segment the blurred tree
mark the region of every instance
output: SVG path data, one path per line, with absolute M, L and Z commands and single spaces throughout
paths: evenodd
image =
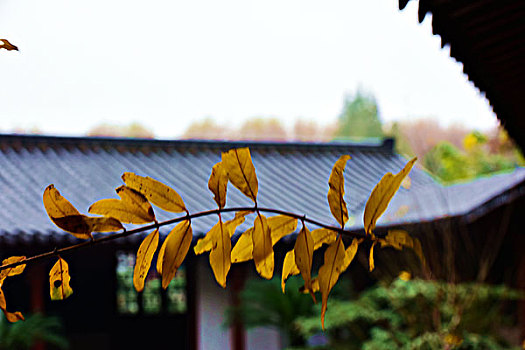
M 237 139 L 246 140 L 257 140 L 280 141 L 285 141 L 288 137 L 285 129 L 278 118 L 253 117 L 247 120 L 242 124 L 237 133 Z
M 358 90 L 355 96 L 348 96 L 345 98 L 343 110 L 339 117 L 338 124 L 338 129 L 336 133 L 336 137 L 341 139 L 348 138 L 358 138 L 379 137 L 383 136 L 381 120 L 379 119 L 378 108 L 375 98 L 371 95 L 367 95 Z
M 206 139 L 211 140 L 230 139 L 232 134 L 231 130 L 226 127 L 219 125 L 212 117 L 208 117 L 202 120 L 192 122 L 188 127 L 184 133 L 181 138 L 186 139 Z
M 313 142 L 326 142 L 332 140 L 334 137 L 335 131 L 338 127 L 334 124 L 329 124 L 323 127 L 313 120 L 307 120 L 300 118 L 295 121 L 292 132 L 292 139 L 294 140 L 306 142 L 308 141 Z
M 137 122 L 134 122 L 125 126 L 105 123 L 98 125 L 89 130 L 87 134 L 89 136 L 118 137 L 143 138 L 149 139 L 154 138 L 153 132 L 144 126 Z

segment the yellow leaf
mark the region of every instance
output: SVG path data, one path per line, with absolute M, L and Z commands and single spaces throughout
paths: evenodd
M 192 241 L 192 228 L 189 220 L 184 220 L 175 227 L 166 238 L 163 245 L 165 245 L 162 263 L 162 287 L 166 289 L 176 273 L 178 269 L 183 262 L 186 256 Z
M 230 226 L 220 221 L 212 228 L 209 234 L 211 235 L 213 244 L 209 258 L 210 265 L 214 273 L 217 282 L 224 288 L 226 287 L 226 279 L 231 266 L 231 241 Z
M 405 271 L 401 271 L 398 277 L 400 279 L 404 281 L 409 281 L 411 279 L 411 275 L 410 272 Z
M 177 192 L 168 186 L 156 180 L 149 177 L 145 177 L 134 174 L 134 173 L 127 172 L 122 175 L 123 180 L 127 186 L 141 193 L 149 199 L 149 201 L 164 210 L 172 212 L 185 212 L 186 210 L 183 200 Z
M 137 254 L 133 277 L 133 282 L 135 289 L 139 292 L 143 291 L 146 277 L 149 271 L 154 254 L 157 249 L 159 240 L 159 231 L 160 230 L 156 229 L 148 235 L 143 241 L 139 247 Z
M 354 238 L 352 241 L 351 245 L 346 249 L 345 254 L 344 262 L 342 270 L 343 273 L 348 267 L 353 260 L 357 252 L 359 243 L 360 242 L 358 239 Z
M 306 288 L 306 286 L 302 286 L 300 289 L 300 292 L 305 293 L 309 293 L 311 294 L 319 291 L 320 289 L 319 284 L 319 280 L 317 277 L 313 279 L 312 278 L 311 289 Z
M 6 318 L 9 322 L 16 322 L 20 320 L 24 320 L 23 316 L 20 312 L 16 312 L 12 313 L 7 311 L 6 306 L 6 301 L 5 296 L 1 288 L 0 289 L 0 308 L 3 312 Z
M 297 219 L 284 215 L 278 215 L 266 219 L 271 232 L 272 246 L 285 236 L 294 232 L 297 227 Z M 253 227 L 242 234 L 231 252 L 232 262 L 237 263 L 247 261 L 253 258 L 253 241 L 252 237 Z
M 91 231 L 85 229 L 72 231 L 70 225 L 66 225 L 69 220 L 59 220 L 65 217 L 76 216 L 82 215 L 78 211 L 68 200 L 64 198 L 52 183 L 45 190 L 43 196 L 43 202 L 47 213 L 51 220 L 59 227 L 71 233 L 76 237 L 82 239 L 88 239 L 92 238 Z
M 164 255 L 166 247 L 166 240 L 165 238 L 164 242 L 159 250 L 158 256 L 157 257 L 156 268 L 159 275 L 162 275 L 162 266 L 164 258 Z
M 89 207 L 88 212 L 94 214 L 103 215 L 107 217 L 112 217 L 120 221 L 125 223 L 140 224 L 152 222 L 155 220 L 153 209 L 144 195 L 126 186 L 120 186 L 116 191 L 123 200 L 113 199 L 103 199 L 96 202 Z
M 122 224 L 117 219 L 109 217 L 90 217 L 83 215 L 73 215 L 56 219 L 54 221 L 55 224 L 67 232 L 72 233 L 75 237 L 85 239 L 92 238 L 91 232 L 114 232 L 123 228 Z
M 70 280 L 69 269 L 67 262 L 63 259 L 59 258 L 52 268 L 49 274 L 50 291 L 50 295 L 52 300 L 62 300 L 70 296 L 73 292 L 73 291 L 69 284 Z
M 364 218 L 364 226 L 367 234 L 371 234 L 379 217 L 384 213 L 390 201 L 399 188 L 403 180 L 408 174 L 412 168 L 417 158 L 414 158 L 409 161 L 401 171 L 395 175 L 390 172 L 384 175 L 377 185 L 373 189 L 365 207 Z
M 293 249 L 286 254 L 283 264 L 281 283 L 283 293 L 285 293 L 285 284 L 288 277 L 299 274 L 300 272 L 295 262 L 295 254 Z M 312 230 L 311 235 L 314 242 L 314 251 L 320 248 L 324 244 L 330 244 L 337 239 L 337 234 L 335 231 L 323 228 Z
M 371 272 L 373 271 L 375 267 L 374 256 L 373 257 L 374 252 L 374 248 L 377 242 L 378 241 L 374 241 L 370 249 L 369 256 L 369 271 Z
M 18 51 L 18 50 L 17 46 L 13 45 L 6 39 L 0 39 L 0 40 L 2 43 L 2 45 L 0 45 L 0 49 L 5 49 L 9 51 L 14 50 Z
M 199 239 L 194 247 L 194 251 L 196 255 L 198 255 L 211 250 L 213 246 L 213 242 L 212 237 L 208 232 L 205 237 Z M 229 226 L 229 231 L 231 235 L 233 235 L 237 227 L 245 221 L 245 216 L 251 213 L 251 211 L 241 211 L 236 213 L 234 219 L 225 222 L 225 224 Z
M 212 171 L 208 183 L 208 187 L 214 195 L 214 199 L 220 209 L 225 207 L 228 177 L 221 161 L 213 166 Z
M 17 266 L 5 269 L 0 271 L 0 287 L 6 277 L 13 276 L 21 274 L 24 270 L 26 266 L 25 264 L 22 264 Z M 26 257 L 24 256 L 12 256 L 2 261 L 2 266 L 22 261 L 26 259 Z
M 320 229 L 313 230 L 311 233 L 314 243 L 314 250 L 316 250 L 320 248 L 323 244 L 330 244 L 336 240 L 337 238 L 337 232 L 324 228 L 318 228 Z
M 294 250 L 288 251 L 283 262 L 282 275 L 281 282 L 282 292 L 285 293 L 285 283 L 289 276 L 291 276 L 299 274 L 300 272 L 296 264 L 295 259 L 295 254 Z
M 329 189 L 327 197 L 331 212 L 342 228 L 348 220 L 348 213 L 345 200 L 344 199 L 344 179 L 343 174 L 346 163 L 351 157 L 348 155 L 342 155 L 336 162 L 333 167 L 329 180 Z
M 389 230 L 387 234 L 383 239 L 379 239 L 382 248 L 390 246 L 396 249 L 401 250 L 405 247 L 412 249 L 418 257 L 423 265 L 425 265 L 426 261 L 422 251 L 421 245 L 420 241 L 416 238 L 409 235 L 406 231 L 402 230 Z
M 274 268 L 274 255 L 271 236 L 271 231 L 266 218 L 263 214 L 258 214 L 254 222 L 252 235 L 253 247 L 253 258 L 255 263 L 256 269 L 260 276 L 266 279 L 272 279 Z
M 311 273 L 313 258 L 314 242 L 310 232 L 304 224 L 303 227 L 297 237 L 294 248 L 295 256 L 295 262 L 302 276 L 305 283 L 305 288 L 311 291 L 312 289 L 311 283 Z M 315 303 L 315 296 L 312 291 L 311 295 Z
M 244 194 L 255 202 L 256 200 L 258 189 L 258 183 L 255 170 L 251 158 L 250 152 L 248 148 L 240 148 L 234 149 L 222 153 L 222 163 L 230 182 Z
M 324 320 L 327 307 L 327 302 L 330 291 L 336 283 L 343 269 L 345 261 L 345 251 L 341 235 L 339 238 L 326 249 L 324 256 L 324 264 L 320 267 L 318 275 L 319 285 L 322 296 L 322 311 L 321 315 L 322 327 L 324 331 Z

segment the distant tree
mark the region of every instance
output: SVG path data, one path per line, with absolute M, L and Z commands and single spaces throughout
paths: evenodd
M 334 124 L 329 124 L 324 127 L 313 120 L 307 120 L 300 118 L 295 121 L 292 131 L 292 139 L 294 140 L 308 142 L 306 141 L 321 142 L 331 141 L 334 137 L 335 131 L 338 127 Z
M 237 138 L 243 140 L 257 140 L 280 141 L 285 141 L 288 137 L 287 133 L 280 120 L 276 118 L 255 117 L 247 120 L 242 124 L 237 133 Z
M 87 134 L 89 136 L 119 137 L 141 138 L 145 138 L 150 139 L 155 137 L 153 132 L 144 126 L 136 122 L 126 125 L 119 125 L 104 123 L 96 126 L 89 130 Z
M 206 139 L 210 140 L 231 139 L 232 133 L 230 129 L 218 124 L 212 117 L 207 117 L 207 118 L 200 120 L 192 122 L 186 130 L 182 136 L 183 139 Z
M 367 95 L 358 90 L 355 96 L 347 96 L 344 102 L 343 110 L 338 119 L 338 129 L 336 133 L 336 138 L 358 138 L 379 137 L 383 136 L 382 126 L 378 111 L 378 107 L 375 99 L 372 95 Z

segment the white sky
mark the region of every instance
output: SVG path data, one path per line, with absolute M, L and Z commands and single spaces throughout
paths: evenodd
M 192 0 L 188 1 L 166 0 L 0 0 L 0 35 L 19 47 L 21 52 L 0 50 L 0 133 L 16 127 L 28 128 L 37 127 L 47 133 L 72 135 L 85 133 L 91 127 L 102 122 L 124 124 L 137 121 L 152 129 L 158 137 L 169 138 L 179 136 L 192 121 L 210 116 L 230 125 L 240 124 L 244 118 L 256 116 L 276 116 L 289 126 L 298 117 L 325 122 L 333 122 L 340 112 L 345 94 L 352 93 L 360 86 L 376 95 L 383 121 L 432 116 L 439 118 L 444 124 L 459 122 L 471 127 L 485 129 L 498 124 L 487 102 L 462 73 L 462 66 L 449 57 L 449 48 L 441 49 L 439 37 L 431 34 L 430 16 L 419 26 L 417 19 L 417 2 L 412 1 L 403 12 L 397 10 L 397 0 Z

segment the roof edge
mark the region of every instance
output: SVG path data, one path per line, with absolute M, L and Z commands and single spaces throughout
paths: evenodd
M 350 148 L 354 150 L 373 151 L 379 151 L 388 152 L 393 154 L 394 146 L 394 139 L 390 138 L 379 139 L 375 141 L 354 142 L 350 141 L 318 142 L 297 142 L 247 141 L 213 140 L 179 140 L 157 139 L 124 138 L 102 137 L 66 136 L 33 135 L 16 134 L 0 134 L 0 146 L 56 146 L 69 147 L 73 146 L 102 147 L 149 148 L 185 149 L 200 148 L 208 148 L 222 150 L 239 147 L 247 147 L 260 150 L 271 148 L 277 148 L 281 150 L 297 150 L 306 151 L 337 150 L 346 151 Z

